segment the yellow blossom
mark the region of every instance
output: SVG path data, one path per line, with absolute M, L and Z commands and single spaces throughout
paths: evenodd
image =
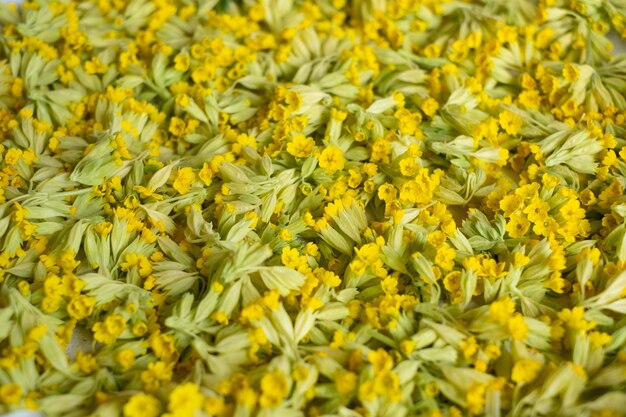
M 133 395 L 127 403 L 123 407 L 124 417 L 156 417 L 160 415 L 161 411 L 161 405 L 158 399 L 148 394 L 141 393 Z
M 343 169 L 345 164 L 345 160 L 343 152 L 336 146 L 332 145 L 325 148 L 321 153 L 318 158 L 320 167 L 329 171 L 332 172 Z
M 512 371 L 511 378 L 512 381 L 518 384 L 525 383 L 529 383 L 535 380 L 543 366 L 540 362 L 530 359 L 522 359 L 524 360 L 517 361 L 514 366 Z
M 189 192 L 194 181 L 196 176 L 192 168 L 186 167 L 178 170 L 172 185 L 177 192 L 181 194 L 185 194 Z

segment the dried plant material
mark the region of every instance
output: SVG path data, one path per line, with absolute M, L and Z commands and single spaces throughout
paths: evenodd
M 611 32 L 626 36 L 626 6 L 623 2 L 555 1 L 478 2 L 377 0 L 41 1 L 0 7 L 0 412 L 32 408 L 52 417 L 296 417 L 623 416 L 626 395 L 626 54 L 612 53 Z

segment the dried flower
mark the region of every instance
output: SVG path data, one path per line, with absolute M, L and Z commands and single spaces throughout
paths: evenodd
M 575 415 L 594 417 L 622 415 L 626 400 L 626 225 L 626 54 L 611 52 L 614 32 L 626 37 L 626 9 L 618 2 L 574 2 L 344 1 L 77 1 L 0 4 L 0 413 L 38 408 L 50 416 L 196 417 Z

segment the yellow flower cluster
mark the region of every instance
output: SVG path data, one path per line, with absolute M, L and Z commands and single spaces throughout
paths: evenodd
M 39 410 L 49 417 L 297 417 L 624 416 L 626 393 L 626 54 L 612 51 L 626 34 L 626 3 L 618 1 L 560 0 L 471 2 L 451 0 L 30 0 L 20 6 L 0 3 L 0 413 L 24 409 Z

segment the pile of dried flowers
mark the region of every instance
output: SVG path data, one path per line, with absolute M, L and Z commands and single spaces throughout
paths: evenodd
M 626 2 L 611 0 L 294 0 L 102 0 L 41 2 L 0 6 L 0 410 L 38 409 L 50 416 L 150 417 L 447 416 L 557 416 L 608 417 L 624 415 L 626 390 L 626 55 L 612 54 L 608 32 L 626 33 Z M 75 349 L 80 334 L 89 340 Z

